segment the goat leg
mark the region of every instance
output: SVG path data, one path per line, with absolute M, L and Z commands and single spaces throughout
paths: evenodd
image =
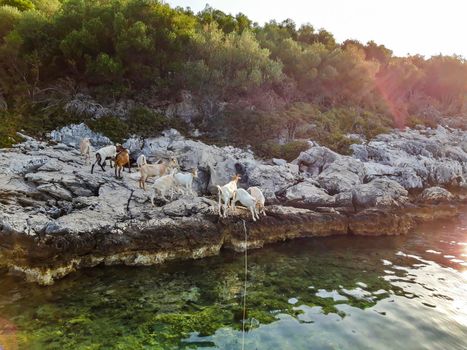
M 94 167 L 97 162 L 97 159 L 96 162 L 92 164 L 91 169 L 91 174 L 93 174 Z
M 219 191 L 218 196 L 218 214 L 221 218 L 222 217 L 221 208 L 221 195 Z
M 253 221 L 256 221 L 255 212 L 255 208 L 254 210 L 253 206 L 251 206 L 250 209 L 252 215 Z

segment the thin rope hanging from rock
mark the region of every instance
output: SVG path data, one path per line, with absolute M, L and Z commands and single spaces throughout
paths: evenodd
M 243 221 L 243 225 L 245 242 L 245 246 L 244 267 L 244 281 L 243 302 L 243 310 L 242 331 L 242 350 L 244 350 L 245 346 L 245 334 L 246 312 L 246 304 L 247 284 L 247 280 L 248 254 L 247 250 L 248 246 L 248 242 L 246 225 L 245 220 L 241 220 Z

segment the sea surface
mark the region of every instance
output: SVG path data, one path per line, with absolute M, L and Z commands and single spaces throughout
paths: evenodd
M 411 235 L 388 237 L 337 237 L 295 240 L 248 252 L 248 269 L 246 301 L 246 319 L 243 323 L 244 254 L 227 251 L 216 257 L 149 267 L 104 266 L 76 272 L 48 287 L 42 287 L 24 282 L 21 278 L 0 270 L 0 350 L 22 349 L 243 349 L 345 349 L 467 349 L 467 214 L 453 221 L 422 225 Z

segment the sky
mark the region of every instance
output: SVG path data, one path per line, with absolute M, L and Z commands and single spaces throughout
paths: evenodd
M 251 19 L 261 25 L 272 19 L 279 21 L 290 18 L 298 25 L 309 22 L 315 29 L 324 28 L 332 33 L 339 43 L 347 39 L 356 39 L 363 43 L 373 40 L 379 44 L 383 44 L 398 56 L 405 56 L 409 54 L 420 54 L 428 57 L 439 54 L 449 55 L 457 54 L 467 58 L 467 0 L 285 0 L 281 1 L 273 0 L 168 0 L 164 1 L 173 6 L 190 7 L 195 13 L 203 9 L 208 4 L 215 8 L 234 15 L 240 12 L 245 14 Z

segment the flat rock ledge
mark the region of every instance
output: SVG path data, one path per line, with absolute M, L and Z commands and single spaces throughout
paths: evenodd
M 77 235 L 64 231 L 50 234 L 28 235 L 23 232 L 18 232 L 3 225 L 0 258 L 2 267 L 7 267 L 10 271 L 24 276 L 27 281 L 47 285 L 80 268 L 93 267 L 100 264 L 109 265 L 147 266 L 159 264 L 173 260 L 197 259 L 220 254 L 221 247 L 241 252 L 246 248 L 251 249 L 260 248 L 267 244 L 303 237 L 322 237 L 334 235 L 398 235 L 410 233 L 417 223 L 457 216 L 460 210 L 458 205 L 446 204 L 444 205 L 415 207 L 405 210 L 368 209 L 349 215 L 337 211 L 325 212 L 275 205 L 267 207 L 267 215 L 256 222 L 252 222 L 248 212 L 240 208 L 231 218 L 221 219 L 212 214 L 139 222 L 129 222 L 123 225 L 117 224 L 106 232 L 99 230 L 81 232 Z M 245 230 L 248 238 L 245 245 Z
M 262 247 L 267 244 L 303 237 L 320 237 L 334 235 L 398 235 L 410 233 L 418 223 L 457 216 L 465 207 L 467 187 L 465 180 L 467 173 L 466 133 L 439 129 L 424 133 L 409 131 L 379 136 L 378 144 L 361 147 L 353 157 L 340 155 L 320 146 L 313 146 L 292 163 L 256 159 L 251 151 L 230 147 L 218 147 L 187 139 L 173 130 L 139 144 L 140 139 L 130 139 L 125 143 L 135 157 L 143 151 L 150 161 L 176 155 L 183 170 L 198 169 L 200 177 L 194 182 L 195 195 L 177 194 L 170 203 L 158 197 L 154 208 L 149 203 L 149 193 L 138 188 L 139 173 L 125 173 L 122 179 L 116 179 L 112 171 L 97 169 L 93 175 L 77 151 L 78 139 L 89 135 L 95 147 L 107 142 L 84 127 L 78 126 L 54 132 L 55 142 L 43 142 L 28 138 L 11 149 L 0 149 L 0 267 L 22 275 L 29 281 L 47 285 L 80 268 L 119 264 L 141 266 L 155 265 L 178 259 L 196 259 L 219 254 L 222 248 L 240 251 Z M 237 172 L 243 176 L 239 187 L 260 186 L 266 197 L 266 215 L 254 223 L 248 211 L 240 207 L 226 219 L 218 218 L 215 185 L 226 183 Z M 423 163 L 413 154 L 427 149 Z

